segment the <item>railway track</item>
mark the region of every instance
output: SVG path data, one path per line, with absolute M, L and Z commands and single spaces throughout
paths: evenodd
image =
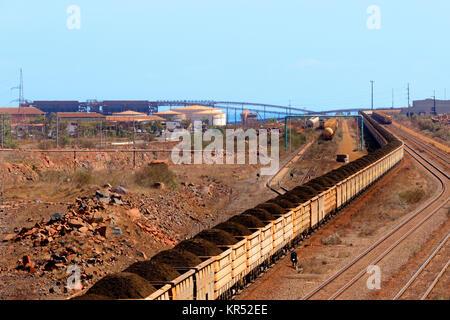
M 441 168 L 417 151 L 415 147 L 405 141 L 405 151 L 422 166 L 439 182 L 440 188 L 438 194 L 411 214 L 395 228 L 386 234 L 375 243 L 338 271 L 311 291 L 306 294 L 302 299 L 328 299 L 332 300 L 342 298 L 345 293 L 359 282 L 361 284 L 369 266 L 375 265 L 393 253 L 398 246 L 438 212 L 448 204 L 449 196 L 448 175 Z M 426 150 L 434 155 L 433 153 L 427 149 Z
M 438 160 L 441 168 L 448 179 L 449 179 L 449 173 L 450 157 L 446 153 L 441 151 L 434 147 L 427 144 L 411 134 L 405 131 L 400 128 L 392 126 L 388 128 L 401 138 L 404 142 L 408 143 L 408 142 L 417 146 L 421 152 L 426 150 L 427 153 L 432 155 L 434 159 Z
M 450 260 L 448 257 L 448 240 L 450 237 L 448 233 L 417 271 L 393 298 L 393 300 L 397 300 L 406 297 L 410 299 L 418 299 L 425 300 L 430 294 L 448 267 Z M 420 286 L 429 283 L 428 279 L 430 275 L 433 276 L 431 284 L 427 288 L 424 294 L 420 293 Z M 437 273 L 434 272 L 432 267 L 433 263 L 440 265 Z M 442 264 L 435 260 L 444 260 L 444 265 L 442 268 Z M 413 287 L 417 285 L 418 288 Z
M 312 140 L 298 150 L 286 163 L 286 164 L 281 167 L 276 174 L 269 179 L 266 184 L 267 188 L 280 195 L 289 190 L 282 186 L 281 182 L 283 178 L 287 173 L 292 165 L 303 157 L 304 153 L 308 150 L 315 140 Z M 278 187 L 281 191 L 274 187 L 275 182 Z

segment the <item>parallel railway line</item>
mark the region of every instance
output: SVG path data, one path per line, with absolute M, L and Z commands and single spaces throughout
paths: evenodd
M 405 143 L 405 151 L 428 171 L 440 183 L 440 190 L 437 195 L 424 205 L 419 208 L 405 220 L 350 262 L 318 286 L 304 296 L 302 299 L 328 299 L 332 300 L 340 297 L 365 275 L 367 267 L 378 263 L 389 255 L 393 253 L 394 249 L 418 229 L 448 203 L 449 198 L 448 175 L 431 161 L 425 157 L 408 143 Z M 437 155 L 430 147 L 425 149 L 433 155 Z M 439 277 L 445 272 L 446 266 L 441 271 Z M 436 276 L 433 287 L 439 279 Z M 431 285 L 427 295 L 432 291 Z
M 442 170 L 444 175 L 449 179 L 449 174 L 448 174 L 450 162 L 450 157 L 445 153 L 432 146 L 428 145 L 424 142 L 417 138 L 407 132 L 395 127 L 390 127 L 390 130 L 400 137 L 405 143 L 409 144 L 416 145 L 418 150 L 425 151 L 435 159 L 438 161 Z M 438 164 L 433 164 L 436 165 Z
M 446 252 L 445 251 L 448 239 L 450 238 L 450 234 L 447 234 L 445 238 L 441 241 L 435 250 L 431 253 L 427 259 L 405 285 L 401 289 L 395 296 L 392 300 L 397 300 L 405 296 L 408 290 L 413 293 L 408 296 L 415 298 L 423 300 L 427 298 L 448 267 L 450 260 L 447 258 L 448 256 L 444 254 L 442 258 L 446 259 L 446 264 L 440 268 L 438 273 L 433 279 L 433 281 L 424 294 L 419 296 L 414 296 L 413 289 L 414 285 L 421 281 L 426 283 L 426 279 L 420 279 L 420 277 L 427 278 L 423 276 L 425 272 L 430 265 L 432 261 L 437 259 L 438 253 Z M 430 269 L 429 272 L 433 272 Z

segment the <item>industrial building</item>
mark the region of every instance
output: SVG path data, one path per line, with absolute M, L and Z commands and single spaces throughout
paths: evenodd
M 62 121 L 98 121 L 104 119 L 106 117 L 98 113 L 90 112 L 58 112 L 55 114 L 58 119 Z
M 127 111 L 119 113 L 114 113 L 114 114 L 110 116 L 106 116 L 106 121 L 113 123 L 127 123 L 127 124 L 135 122 L 136 123 L 142 122 L 157 121 L 161 121 L 161 122 L 165 121 L 165 119 L 161 117 L 154 115 L 147 115 L 143 113 L 136 112 L 130 111 Z
M 154 114 L 167 120 L 168 121 L 178 121 L 178 122 L 186 119 L 186 114 L 179 112 L 171 110 L 168 110 L 166 111 L 159 112 Z
M 111 114 L 127 111 L 133 111 L 142 113 L 147 114 L 151 113 L 154 111 L 158 111 L 150 108 L 149 101 L 145 100 L 133 100 L 129 101 L 115 100 L 113 101 L 107 100 L 100 104 L 102 109 L 101 112 L 106 115 L 113 115 Z M 96 110 L 91 110 L 94 111 Z
M 40 118 L 45 115 L 45 112 L 33 107 L 7 107 L 3 108 L 0 108 L 0 115 L 9 115 L 11 125 L 21 124 L 25 124 L 30 123 L 31 120 Z
M 258 114 L 256 113 L 251 113 L 249 110 L 245 110 L 245 111 L 241 113 L 241 123 L 246 127 L 249 125 L 257 122 Z
M 442 100 L 427 99 L 423 100 L 419 100 L 413 101 L 413 106 L 409 108 L 404 108 L 400 113 L 405 115 L 410 116 L 414 114 L 418 115 L 423 114 L 433 114 L 433 109 L 435 105 L 436 110 L 436 114 L 443 114 L 450 113 L 450 100 Z
M 80 111 L 80 103 L 77 101 L 35 101 L 30 105 L 42 111 L 47 114 L 59 112 L 76 112 Z

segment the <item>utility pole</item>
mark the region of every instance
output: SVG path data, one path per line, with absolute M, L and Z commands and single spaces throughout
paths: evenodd
M 21 107 L 24 103 L 24 93 L 23 84 L 23 80 L 22 67 L 20 70 L 20 80 L 19 97 L 19 107 Z
M 135 120 L 133 120 L 133 148 L 135 148 Z
M 4 114 L 2 114 L 2 128 L 1 143 L 1 147 L 3 150 L 4 146 Z
M 102 120 L 100 120 L 100 148 L 102 148 Z
M 59 125 L 57 112 L 56 114 L 56 147 L 59 148 Z
M 374 81 L 371 81 L 371 110 L 373 110 L 374 104 L 373 94 L 374 88 Z
M 408 109 L 410 106 L 410 86 L 409 82 L 407 87 L 408 97 Z
M 437 115 L 436 108 L 436 100 L 435 89 L 434 91 L 433 104 L 432 113 L 435 115 Z
M 228 109 L 229 109 L 227 104 L 226 109 L 226 126 L 229 122 L 229 114 Z
M 392 89 L 392 109 L 394 109 L 394 89 Z

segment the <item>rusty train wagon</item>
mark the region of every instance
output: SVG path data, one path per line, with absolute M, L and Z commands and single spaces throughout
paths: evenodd
M 166 283 L 154 284 L 158 290 L 145 299 L 152 300 L 191 300 L 224 299 L 230 298 L 235 290 L 243 287 L 248 279 L 254 278 L 267 265 L 274 262 L 284 253 L 286 248 L 290 247 L 307 234 L 318 227 L 331 215 L 346 205 L 363 191 L 379 179 L 402 160 L 404 154 L 403 143 L 390 134 L 373 120 L 363 113 L 368 123 L 368 129 L 375 135 L 379 135 L 377 140 L 381 144 L 380 152 L 375 151 L 366 157 L 352 162 L 340 168 L 341 173 L 333 179 L 337 182 L 324 187 L 308 200 L 303 201 L 283 214 L 274 214 L 275 220 L 265 221 L 264 227 L 250 229 L 252 233 L 247 236 L 234 237 L 239 241 L 233 245 L 219 246 L 224 251 L 219 255 L 212 257 L 202 257 L 202 263 L 192 268 L 176 269 L 183 273 L 177 278 Z

